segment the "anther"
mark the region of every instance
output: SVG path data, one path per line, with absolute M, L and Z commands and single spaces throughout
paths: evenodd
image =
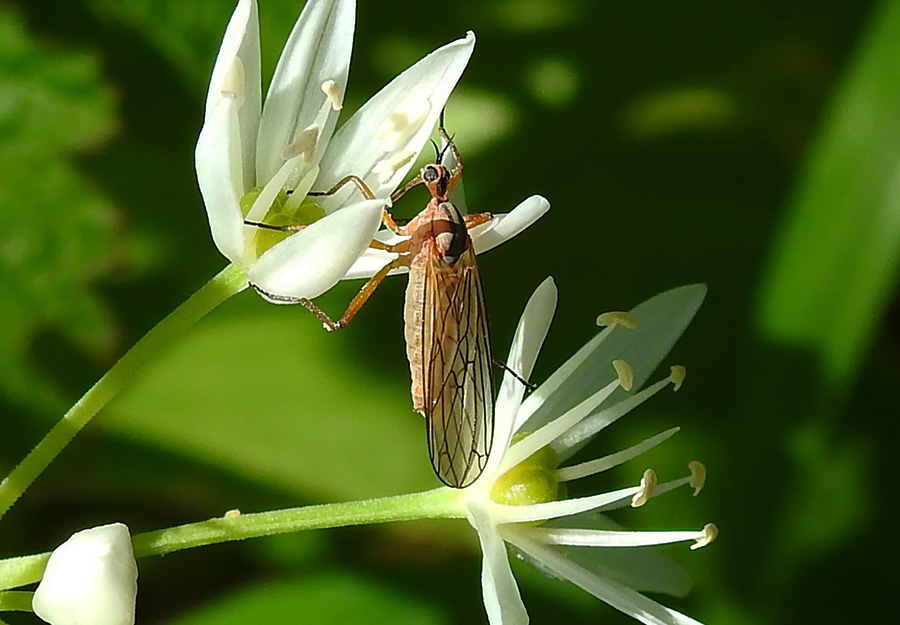
M 703 527 L 701 536 L 697 538 L 695 543 L 689 547 L 693 550 L 696 550 L 709 544 L 717 538 L 718 532 L 717 526 L 712 523 L 708 523 Z
M 676 365 L 671 367 L 671 371 L 669 379 L 673 383 L 674 387 L 674 391 L 678 391 L 680 388 L 686 376 L 686 368 L 680 365 Z
M 635 508 L 642 506 L 648 501 L 652 494 L 652 493 L 658 482 L 655 472 L 651 469 L 646 469 L 641 479 L 640 486 L 641 490 L 633 496 L 631 506 Z
M 613 311 L 600 314 L 597 318 L 596 323 L 599 326 L 617 325 L 627 329 L 634 329 L 637 325 L 637 321 L 633 316 L 625 312 Z
M 611 362 L 616 371 L 620 386 L 626 391 L 630 391 L 632 388 L 634 380 L 634 375 L 632 367 L 625 361 L 620 359 L 618 359 Z
M 319 125 L 312 124 L 305 129 L 282 151 L 281 157 L 285 160 L 289 160 L 298 156 L 302 155 L 304 161 L 308 163 L 312 161 L 315 151 L 320 131 Z
M 410 162 L 415 158 L 416 153 L 411 151 L 402 151 L 389 158 L 384 159 L 380 161 L 374 166 L 372 171 L 377 175 L 380 183 L 385 184 L 391 180 L 398 170 Z
M 692 461 L 688 464 L 691 474 L 690 485 L 694 490 L 693 496 L 697 496 L 704 486 L 706 479 L 706 468 L 700 461 Z
M 339 111 L 342 107 L 342 96 L 340 88 L 334 80 L 327 80 L 322 83 L 321 88 L 331 102 L 331 106 L 334 111 Z
M 244 70 L 243 65 L 240 59 L 236 57 L 226 73 L 221 87 L 221 91 L 223 95 L 234 98 L 238 106 L 242 106 L 244 99 Z

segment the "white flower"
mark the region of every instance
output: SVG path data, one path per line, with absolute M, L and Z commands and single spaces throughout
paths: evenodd
M 474 47 L 474 34 L 442 47 L 406 70 L 362 107 L 332 137 L 346 88 L 355 18 L 354 0 L 309 0 L 298 19 L 279 60 L 263 106 L 262 102 L 258 15 L 255 0 L 240 0 L 228 25 L 211 77 L 204 121 L 195 152 L 198 179 L 216 246 L 231 262 L 246 269 L 248 280 L 265 292 L 289 298 L 313 298 L 331 288 L 339 279 L 370 276 L 392 257 L 383 252 L 354 265 L 376 235 L 387 200 L 406 175 L 427 140 L 450 93 L 463 72 Z M 546 200 L 525 202 L 512 223 L 487 223 L 479 232 L 488 240 L 508 238 L 546 211 Z M 330 197 L 308 198 L 310 190 L 325 191 L 350 173 L 363 179 L 378 199 L 366 201 L 352 184 Z M 288 234 L 246 225 L 245 220 L 273 225 L 309 225 L 304 229 Z
M 77 532 L 51 553 L 42 580 L 34 594 L 32 608 L 41 619 L 54 625 L 130 625 L 134 623 L 138 573 L 128 528 L 124 524 L 116 523 Z
M 654 471 L 646 470 L 638 485 L 605 494 L 559 499 L 559 484 L 615 467 L 670 437 L 677 428 L 662 433 L 625 450 L 573 466 L 560 467 L 595 434 L 672 382 L 677 390 L 685 374 L 682 367 L 673 367 L 670 377 L 629 395 L 632 384 L 641 385 L 685 328 L 706 294 L 703 286 L 690 286 L 663 293 L 627 313 L 608 313 L 597 320 L 607 327 L 524 400 L 524 385 L 507 373 L 496 404 L 493 446 L 485 471 L 463 494 L 467 516 L 478 533 L 484 555 L 482 577 L 485 604 L 491 625 L 519 625 L 529 621 L 509 564 L 505 543 L 509 544 L 544 571 L 566 579 L 641 622 L 651 624 L 684 624 L 697 622 L 642 595 L 638 589 L 684 594 L 689 584 L 681 570 L 657 554 L 623 548 L 695 540 L 694 549 L 715 538 L 716 526 L 708 525 L 701 531 L 637 532 L 620 530 L 597 512 L 644 504 L 648 498 L 685 484 L 692 484 L 698 492 L 703 480 L 703 465 L 691 462 L 691 476 L 657 485 Z M 528 378 L 550 323 L 556 304 L 556 287 L 550 278 L 536 290 L 523 313 L 507 363 L 510 369 Z M 633 553 L 627 566 L 616 566 Z M 643 576 L 634 574 L 636 569 L 645 569 Z

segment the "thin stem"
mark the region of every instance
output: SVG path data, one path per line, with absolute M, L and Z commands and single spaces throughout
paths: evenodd
M 242 271 L 234 265 L 229 265 L 153 328 L 127 352 L 80 398 L 27 456 L 0 484 L 0 518 L 4 515 L 29 486 L 76 435 L 124 386 L 135 373 L 167 344 L 210 311 L 223 302 L 248 286 L 246 278 Z
M 4 592 L 0 592 L 0 612 L 7 611 L 32 611 L 32 600 L 34 593 L 25 591 L 8 591 Z
M 463 518 L 466 514 L 462 501 L 463 491 L 445 488 L 430 491 L 370 500 L 309 506 L 257 513 L 232 515 L 137 535 L 131 539 L 136 557 L 162 555 L 181 550 L 220 543 L 304 530 L 321 529 L 419 519 L 440 518 Z M 50 553 L 43 553 L 0 560 L 0 589 L 15 588 L 41 580 Z

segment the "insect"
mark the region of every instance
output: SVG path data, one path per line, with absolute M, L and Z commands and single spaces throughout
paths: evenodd
M 409 238 L 392 246 L 373 241 L 372 247 L 399 254 L 368 281 L 350 303 L 341 318 L 335 321 L 309 299 L 285 297 L 262 292 L 264 296 L 276 301 L 303 304 L 331 331 L 347 325 L 391 270 L 398 267 L 410 267 L 404 307 L 405 336 L 412 381 L 411 390 L 414 409 L 425 416 L 429 456 L 435 473 L 449 487 L 462 488 L 472 483 L 484 469 L 492 441 L 493 425 L 493 395 L 492 361 L 485 304 L 473 246 L 468 230 L 491 219 L 489 212 L 464 216 L 448 198 L 462 176 L 463 161 L 455 144 L 444 128 L 442 113 L 439 128 L 446 145 L 437 155 L 436 162 L 424 166 L 418 175 L 392 195 L 392 203 L 413 187 L 423 183 L 432 195 L 428 205 L 405 226 L 399 226 L 386 209 L 383 224 L 395 233 Z M 344 178 L 329 190 L 316 195 L 331 195 L 346 184 L 354 184 L 366 198 L 373 199 L 374 195 L 359 177 L 351 175 Z M 458 164 L 451 171 L 441 163 L 449 148 Z

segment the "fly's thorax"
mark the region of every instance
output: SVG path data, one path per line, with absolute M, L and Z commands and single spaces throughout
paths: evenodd
M 469 244 L 469 238 L 463 217 L 457 208 L 449 201 L 440 202 L 433 199 L 428 207 L 410 223 L 408 228 L 411 234 L 411 252 L 414 257 L 424 251 L 432 252 L 449 266 L 453 266 L 459 259 Z

